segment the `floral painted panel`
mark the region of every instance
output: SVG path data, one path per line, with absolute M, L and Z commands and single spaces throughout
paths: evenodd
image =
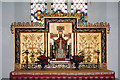
M 26 64 L 26 60 L 27 56 L 25 52 L 27 49 L 29 53 L 28 54 L 28 64 L 34 64 L 35 62 L 36 60 L 37 62 L 37 57 L 41 55 L 41 53 L 44 53 L 44 33 L 20 33 L 20 55 L 21 53 L 20 58 L 21 58 L 20 61 L 21 64 Z
M 77 36 L 77 50 L 78 54 L 82 51 L 84 51 L 85 59 L 84 63 L 90 63 L 93 64 L 91 63 L 97 64 L 97 62 L 98 56 L 99 58 L 100 64 L 101 62 L 101 33 L 78 33 Z M 99 57 L 98 55 L 95 51 L 96 51 L 99 50 L 100 51 Z

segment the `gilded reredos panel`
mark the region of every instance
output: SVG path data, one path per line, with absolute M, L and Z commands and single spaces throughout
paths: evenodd
M 37 62 L 37 57 L 41 55 L 40 53 L 44 53 L 44 33 L 20 33 L 20 55 L 21 53 L 20 58 L 21 58 L 20 61 L 21 64 L 26 64 L 26 60 L 27 56 L 25 52 L 27 49 L 29 53 L 28 56 L 28 64 L 34 64 L 35 62 L 36 60 Z
M 82 52 L 83 51 L 85 58 L 84 59 L 86 60 L 82 63 L 93 64 L 97 64 L 98 58 L 99 57 L 99 60 L 101 64 L 101 33 L 77 33 L 77 51 L 79 55 L 81 51 Z M 95 51 L 96 51 L 99 50 L 100 52 L 99 56 L 98 55 Z

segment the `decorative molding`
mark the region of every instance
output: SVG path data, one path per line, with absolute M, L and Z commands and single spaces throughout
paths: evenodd
M 20 27 L 27 28 L 25 27 L 30 28 L 37 28 L 35 27 L 40 28 L 44 28 L 44 24 L 43 24 L 36 22 L 37 23 L 30 22 L 32 23 L 28 22 L 24 23 L 26 22 L 21 23 L 23 22 L 14 22 L 13 24 L 12 22 L 10 29 L 12 34 L 16 33 L 15 32 L 15 29 L 13 28 L 18 27 Z M 107 32 L 109 35 L 110 31 L 110 24 L 106 22 L 104 23 L 102 22 L 98 23 L 100 22 L 94 23 L 89 23 L 91 22 L 85 23 L 80 22 L 78 25 L 78 28 L 96 28 L 100 27 L 107 28 Z M 79 20 L 79 19 L 78 18 L 78 20 Z
M 20 65 L 21 64 L 17 63 L 15 65 L 15 70 L 20 70 Z
M 14 22 L 13 24 L 12 22 L 10 29 L 12 34 L 16 33 L 15 32 L 15 29 L 13 28 L 18 27 L 25 27 L 23 28 L 30 27 L 28 28 L 34 27 L 43 28 L 44 25 L 40 23 L 36 22 L 37 23 L 30 22 L 32 23 L 28 22 L 24 23 L 26 22 L 21 23 L 23 22 Z
M 95 23 L 91 23 L 89 22 L 85 24 L 81 22 L 80 23 L 79 25 L 78 23 L 78 29 L 80 27 L 84 28 L 85 27 L 90 27 L 88 28 L 92 27 L 96 28 L 95 27 L 97 28 L 100 27 L 104 27 L 102 28 L 106 27 L 107 28 L 107 32 L 109 35 L 110 31 L 110 24 L 106 22 L 104 23 L 102 22 L 98 23 L 100 22 Z
M 80 13 L 70 13 L 72 14 L 68 13 L 65 13 L 60 11 L 56 11 L 56 12 L 51 14 L 50 12 L 41 14 L 39 16 L 41 20 L 40 20 L 41 22 L 44 17 L 78 17 L 79 19 L 80 22 L 82 18 L 83 19 L 85 15 L 85 13 L 84 12 Z M 33 16 L 33 15 L 32 14 L 32 16 Z M 86 20 L 86 22 L 87 22 L 87 21 Z
M 53 68 L 56 69 L 54 68 L 61 69 L 69 69 L 67 68 L 71 69 L 69 68 L 75 68 L 75 65 L 73 64 L 67 63 L 69 64 L 50 64 L 45 66 L 45 68 L 49 68 L 49 69 Z M 79 64 L 79 68 L 82 69 L 91 69 L 89 68 L 94 69 L 98 69 L 98 65 L 100 64 Z M 40 69 L 41 67 L 41 65 L 37 64 L 30 64 L 28 65 L 30 70 L 33 69 Z M 20 68 L 18 69 L 22 70 L 25 70 L 26 68 L 26 64 L 20 64 Z M 34 67 L 33 68 L 33 66 L 34 66 Z

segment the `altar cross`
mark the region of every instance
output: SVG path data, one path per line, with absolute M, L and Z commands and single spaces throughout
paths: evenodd
M 50 33 L 50 38 L 53 39 L 54 37 L 58 37 L 58 35 L 61 34 L 62 35 L 63 34 L 64 26 L 57 26 L 57 28 L 59 34 L 52 34 L 54 33 Z M 67 33 L 69 34 L 64 34 L 64 37 L 68 37 L 70 40 L 71 36 L 71 33 Z

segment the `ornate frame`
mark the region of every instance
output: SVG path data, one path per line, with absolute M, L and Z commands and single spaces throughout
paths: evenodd
M 77 30 L 76 33 L 76 37 L 77 35 L 77 33 L 101 33 L 101 59 L 100 68 L 107 68 L 107 46 L 106 48 L 107 44 L 107 35 L 106 37 L 107 33 L 107 29 L 102 27 L 95 28 L 85 27 L 83 28 L 79 28 L 78 32 Z M 76 43 L 77 43 L 77 41 L 76 39 Z M 76 44 L 76 48 L 77 48 L 77 46 Z M 77 36 L 76 38 L 77 39 Z
M 23 22 L 24 23 L 19 22 L 17 23 L 15 22 L 11 24 L 11 33 L 14 34 L 14 45 L 15 49 L 14 47 L 15 53 L 15 70 L 20 69 L 21 69 L 20 66 L 20 62 L 19 58 L 20 60 L 19 54 L 20 56 L 19 51 L 19 33 L 22 32 L 40 32 L 45 33 L 45 36 L 48 36 L 49 28 L 49 23 L 52 22 L 59 22 L 57 23 L 64 22 L 69 22 L 73 23 L 73 33 L 78 33 L 89 32 L 93 32 L 97 33 L 98 32 L 102 33 L 102 38 L 101 36 L 102 41 L 102 45 L 100 46 L 104 47 L 102 49 L 102 59 L 101 68 L 105 68 L 106 70 L 107 66 L 107 52 L 106 54 L 107 50 L 107 32 L 108 34 L 110 30 L 110 26 L 109 23 L 104 22 L 106 23 L 100 22 L 99 24 L 98 22 L 94 24 L 90 23 L 85 23 L 87 24 L 82 23 L 78 24 L 78 18 L 76 17 L 45 17 L 44 20 L 45 26 L 41 24 L 37 23 L 33 24 L 32 22 L 31 25 L 28 21 L 27 23 Z M 80 64 L 80 67 L 83 68 L 83 66 L 87 68 L 89 66 L 93 66 L 93 67 L 97 66 L 97 64 L 93 65 L 89 64 Z M 45 43 L 44 45 L 46 45 Z

